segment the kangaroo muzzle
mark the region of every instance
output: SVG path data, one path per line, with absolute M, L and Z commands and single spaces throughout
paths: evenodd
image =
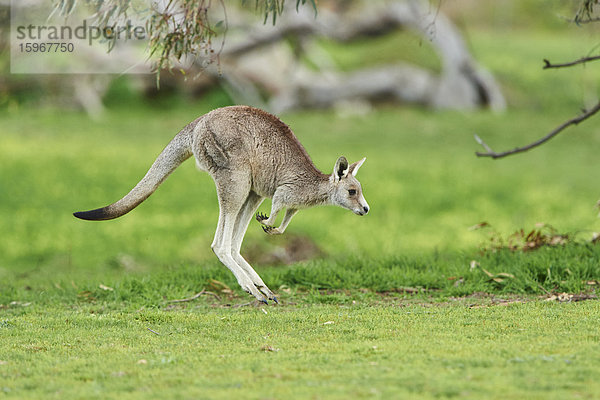
M 369 212 L 370 208 L 364 197 L 361 196 L 361 199 L 359 200 L 359 204 L 357 209 L 353 210 L 355 214 L 362 216 L 366 215 Z

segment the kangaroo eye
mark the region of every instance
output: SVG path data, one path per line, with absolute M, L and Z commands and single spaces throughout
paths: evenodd
M 356 195 L 356 190 L 354 189 L 349 189 L 348 191 L 349 195 Z

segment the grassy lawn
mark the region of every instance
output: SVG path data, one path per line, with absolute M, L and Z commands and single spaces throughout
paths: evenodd
M 432 114 L 415 110 L 382 109 L 367 118 L 348 120 L 326 113 L 306 113 L 285 116 L 322 169 L 329 169 L 338 155 L 369 158 L 359 174 L 373 212 L 363 218 L 330 207 L 300 212 L 284 237 L 273 240 L 251 224 L 243 253 L 275 252 L 294 237 L 308 238 L 319 246 L 323 255 L 311 261 L 284 266 L 253 263 L 282 301 L 281 307 L 232 307 L 252 300 L 239 290 L 232 275 L 213 257 L 210 248 L 218 208 L 211 180 L 186 163 L 146 202 L 125 218 L 101 224 L 75 220 L 70 212 L 100 206 L 117 199 L 136 182 L 174 131 L 202 110 L 178 109 L 167 112 L 111 112 L 104 121 L 94 123 L 77 114 L 44 112 L 6 114 L 0 144 L 1 181 L 0 306 L 0 391 L 7 398 L 144 398 L 150 395 L 174 398 L 341 398 L 435 398 L 592 398 L 597 390 L 599 302 L 593 301 L 564 304 L 535 301 L 505 306 L 469 308 L 470 300 L 453 298 L 483 292 L 528 299 L 556 292 L 589 293 L 600 276 L 600 248 L 586 242 L 599 225 L 593 205 L 598 197 L 595 177 L 590 170 L 600 139 L 600 132 L 592 124 L 578 128 L 528 156 L 497 162 L 476 159 L 470 133 L 476 129 L 501 144 L 522 141 L 523 131 L 538 132 L 552 125 L 546 115 L 517 111 L 502 115 L 446 113 Z M 470 231 L 468 227 L 486 220 L 504 237 L 521 228 L 533 229 L 540 220 L 576 236 L 578 243 L 526 252 L 480 252 L 479 247 L 489 246 L 489 230 Z M 220 296 L 220 301 L 208 295 L 186 304 L 168 303 L 191 296 L 204 288 Z
M 577 31 L 521 23 L 506 32 L 503 26 L 475 24 L 467 37 L 477 59 L 493 71 L 508 96 L 509 108 L 506 113 L 431 111 L 382 105 L 365 116 L 346 117 L 331 111 L 301 112 L 283 115 L 321 170 L 329 172 L 340 154 L 352 161 L 368 157 L 358 176 L 372 211 L 362 219 L 342 209 L 323 207 L 300 212 L 282 237 L 267 237 L 255 221 L 250 226 L 242 251 L 281 300 L 281 306 L 255 305 L 237 286 L 234 278 L 216 259 L 210 249 L 218 213 L 214 184 L 187 161 L 149 199 L 124 218 L 95 224 L 74 219 L 71 212 L 104 206 L 120 198 L 142 177 L 158 153 L 183 125 L 227 100 L 217 96 L 203 102 L 170 107 L 120 103 L 117 95 L 103 118 L 95 122 L 76 112 L 14 108 L 0 113 L 0 398 L 247 398 L 251 399 L 314 398 L 467 398 L 530 399 L 598 398 L 600 304 L 597 300 L 562 302 L 542 300 L 562 291 L 579 298 L 594 297 L 600 280 L 600 246 L 589 241 L 600 226 L 594 206 L 600 195 L 595 169 L 600 145 L 600 128 L 594 119 L 568 131 L 532 153 L 496 161 L 475 158 L 474 132 L 498 150 L 528 143 L 575 115 L 594 93 L 595 70 L 541 71 L 543 57 L 559 62 L 586 54 L 596 44 L 593 36 Z M 351 51 L 323 43 L 343 69 L 352 70 L 397 44 L 412 59 L 424 59 L 423 65 L 439 68 L 414 37 L 395 35 L 370 46 L 360 43 Z M 497 249 L 500 243 L 524 246 L 514 231 L 535 231 L 567 243 L 528 251 Z M 303 257 L 277 257 L 300 244 L 311 250 Z M 195 301 L 172 302 L 204 290 Z M 483 221 L 491 226 L 472 230 Z M 260 211 L 270 211 L 266 201 Z
M 211 308 L 200 306 L 178 311 L 147 310 L 127 311 L 105 311 L 96 306 L 84 306 L 73 309 L 37 306 L 25 313 L 16 309 L 6 312 L 0 322 L 2 355 L 6 360 L 0 366 L 0 392 L 6 398 L 80 398 L 123 399 L 152 397 L 180 399 L 194 398 L 217 399 L 325 398 L 330 399 L 365 398 L 462 398 L 537 399 L 594 398 L 600 387 L 597 377 L 600 350 L 598 330 L 598 302 L 573 304 L 519 304 L 503 307 L 470 309 L 463 306 L 445 306 L 426 308 L 422 306 L 324 305 L 234 309 Z

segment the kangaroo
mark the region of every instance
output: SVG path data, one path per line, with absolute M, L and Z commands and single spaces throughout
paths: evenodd
M 350 165 L 344 156 L 337 158 L 332 174 L 324 174 L 316 168 L 306 151 L 288 126 L 275 116 L 259 109 L 247 106 L 231 106 L 214 110 L 198 118 L 184 127 L 164 149 L 138 184 L 123 198 L 103 208 L 73 213 L 75 217 L 86 220 L 107 220 L 119 217 L 129 212 L 150 196 L 165 179 L 184 161 L 194 154 L 197 168 L 210 174 L 216 186 L 220 211 L 215 236 L 211 246 L 218 259 L 233 273 L 242 289 L 266 304 L 268 299 L 278 302 L 277 298 L 251 266 L 240 254 L 241 245 L 250 221 L 265 198 L 273 198 L 270 216 L 257 213 L 256 218 L 266 233 L 272 235 L 283 234 L 295 214 L 301 209 L 319 205 L 338 205 L 362 216 L 368 213 L 369 207 L 362 193 L 361 185 L 355 177 L 365 158 Z M 277 215 L 285 208 L 285 214 L 279 227 L 275 227 Z

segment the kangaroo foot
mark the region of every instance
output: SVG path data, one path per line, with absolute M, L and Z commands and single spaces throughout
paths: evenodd
M 267 299 L 267 298 L 263 293 L 254 283 L 250 282 L 246 283 L 240 283 L 240 287 L 241 286 L 243 290 L 255 297 L 256 299 L 265 304 L 268 304 Z
M 240 286 L 250 293 L 255 296 L 259 301 L 264 301 L 252 291 L 253 288 L 263 295 L 263 298 L 267 298 L 276 302 L 277 303 L 277 299 L 271 290 L 267 286 L 261 278 L 256 272 L 248 263 L 239 253 L 235 252 L 232 256 L 234 259 L 241 267 L 248 279 L 248 280 L 242 278 L 243 283 L 240 283 Z M 247 290 L 248 287 L 251 290 Z
M 265 295 L 268 299 L 273 301 L 278 304 L 278 300 L 277 298 L 266 285 L 262 285 L 254 283 L 256 284 L 254 285 L 258 288 L 261 293 Z
M 256 280 L 249 277 L 246 279 L 242 279 L 242 283 L 238 281 L 243 290 L 255 297 L 256 299 L 265 304 L 268 304 L 267 299 L 271 300 L 278 304 L 278 300 L 271 290 L 267 287 L 258 275 Z
M 261 285 L 254 283 L 254 284 L 243 289 L 248 293 L 254 296 L 258 300 L 263 303 L 268 305 L 267 298 L 273 301 L 277 304 L 280 304 L 277 298 L 266 285 Z

